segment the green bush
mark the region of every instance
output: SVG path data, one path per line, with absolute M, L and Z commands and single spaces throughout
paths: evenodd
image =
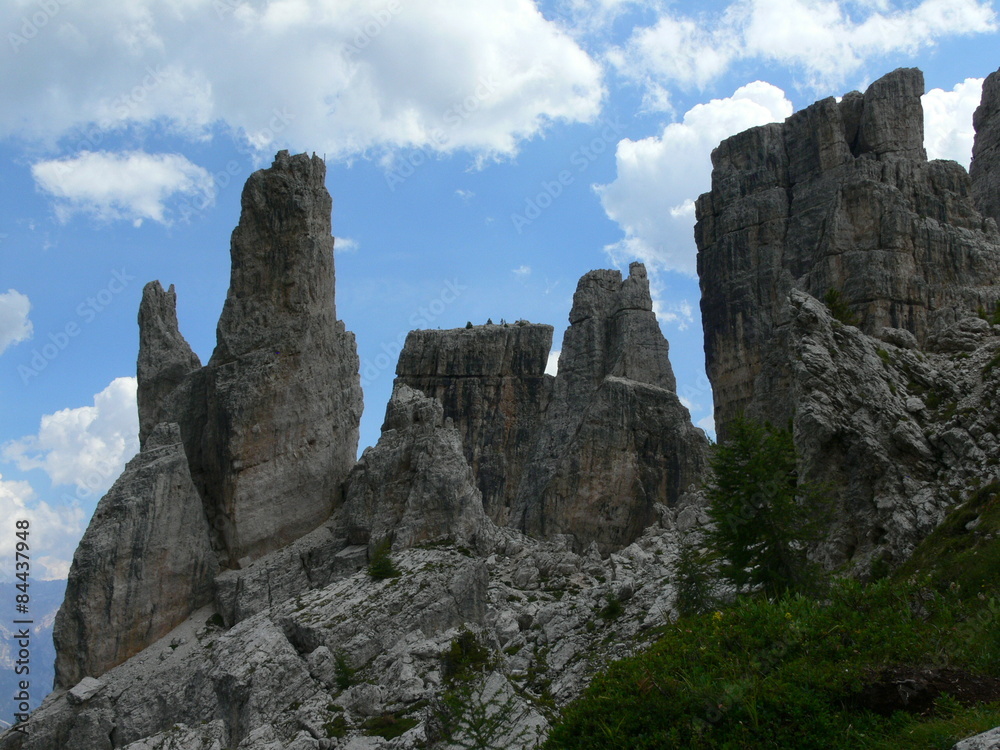
M 334 654 L 334 662 L 335 682 L 340 690 L 346 690 L 354 684 L 354 670 L 347 661 L 347 657 L 343 650 L 338 649 Z
M 860 319 L 844 299 L 840 291 L 831 287 L 824 296 L 823 301 L 826 305 L 831 315 L 837 320 L 845 325 L 856 326 L 860 325 Z

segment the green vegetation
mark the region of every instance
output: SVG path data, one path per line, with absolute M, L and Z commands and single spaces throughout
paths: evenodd
M 978 316 L 993 325 L 1000 325 L 1000 301 L 999 299 L 995 305 L 992 313 L 988 313 L 984 307 L 980 306 L 977 311 Z
M 401 575 L 400 571 L 396 568 L 391 556 L 391 540 L 387 538 L 381 541 L 376 547 L 373 553 L 367 570 L 369 575 L 374 578 L 382 580 L 397 577 Z
M 840 291 L 831 287 L 824 296 L 823 301 L 826 305 L 832 317 L 845 325 L 856 326 L 860 325 L 860 320 L 857 315 L 851 308 L 849 304 L 845 301 Z
M 393 739 L 400 736 L 414 727 L 420 722 L 414 718 L 400 718 L 393 714 L 388 714 L 377 717 L 373 717 L 365 721 L 362 726 L 366 734 L 374 736 L 379 736 L 385 739 Z
M 600 618 L 609 621 L 617 618 L 623 614 L 624 610 L 622 603 L 615 595 L 609 595 L 606 605 L 598 613 Z
M 463 628 L 451 643 L 448 650 L 442 654 L 442 675 L 447 682 L 452 682 L 468 679 L 478 673 L 484 672 L 492 663 L 490 650 L 481 644 L 474 633 Z
M 719 528 L 705 539 L 709 551 L 682 547 L 674 578 L 681 615 L 647 650 L 616 663 L 596 677 L 583 696 L 565 708 L 544 747 L 550 750 L 678 748 L 703 749 L 782 748 L 847 750 L 948 749 L 958 740 L 1000 725 L 1000 589 L 996 572 L 1000 567 L 1000 482 L 972 485 L 967 502 L 960 504 L 897 571 L 883 560 L 872 583 L 838 579 L 819 594 L 799 552 L 816 529 L 802 511 L 810 505 L 794 474 L 794 453 L 788 433 L 743 422 L 731 429 L 731 439 L 717 450 L 713 463 L 718 477 L 712 491 L 712 514 Z M 746 593 L 724 607 L 714 597 L 712 565 Z
M 583 697 L 568 707 L 544 747 L 556 748 L 825 748 L 948 748 L 959 738 L 1000 725 L 1000 704 L 975 706 L 975 699 L 1000 700 L 996 682 L 983 678 L 982 666 L 1000 657 L 1000 640 L 991 634 L 1000 624 L 994 615 L 972 625 L 981 602 L 970 605 L 895 579 L 866 585 L 848 579 L 834 584 L 824 602 L 793 593 L 771 601 L 758 597 L 744 597 L 726 609 L 678 620 L 648 651 L 616 663 L 596 678 Z M 911 707 L 901 704 L 899 682 L 922 675 L 925 668 L 933 669 L 969 699 L 952 700 L 941 689 L 929 689 L 926 695 L 913 694 Z
M 354 684 L 354 676 L 355 670 L 352 669 L 343 650 L 338 649 L 334 654 L 334 664 L 335 680 L 337 687 L 341 690 L 346 690 Z
M 818 571 L 807 559 L 807 545 L 822 533 L 827 500 L 818 488 L 799 483 L 796 471 L 796 457 L 791 432 L 739 418 L 729 428 L 729 440 L 715 447 L 712 459 L 714 482 L 708 487 L 709 511 L 714 527 L 707 535 L 708 546 L 719 559 L 718 574 L 741 591 L 758 590 L 773 597 L 795 589 L 801 591 L 816 586 Z

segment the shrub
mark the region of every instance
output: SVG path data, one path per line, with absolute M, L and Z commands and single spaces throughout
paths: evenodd
M 823 301 L 826 305 L 832 317 L 845 325 L 856 326 L 860 325 L 860 320 L 856 314 L 844 299 L 840 291 L 831 287 L 824 296 Z
M 368 568 L 368 574 L 372 577 L 378 579 L 385 579 L 397 577 L 401 575 L 400 571 L 396 568 L 391 556 L 391 540 L 387 538 L 380 542 L 376 547 L 372 555 Z

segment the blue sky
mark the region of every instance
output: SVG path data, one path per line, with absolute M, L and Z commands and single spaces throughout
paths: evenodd
M 210 355 L 229 276 L 229 236 L 238 219 L 240 190 L 247 176 L 283 148 L 326 155 L 334 210 L 338 314 L 358 337 L 366 402 L 361 447 L 376 442 L 402 341 L 408 329 L 523 319 L 555 325 L 557 352 L 577 279 L 589 269 L 646 261 L 681 392 L 696 423 L 711 431 L 711 395 L 705 376 L 694 262 L 693 200 L 710 186 L 710 150 L 725 136 L 778 119 L 823 97 L 858 89 L 897 66 L 918 66 L 926 73 L 926 143 L 930 156 L 968 163 L 981 79 L 1000 65 L 1000 23 L 993 2 L 974 0 L 741 0 L 702 3 L 643 0 L 199 0 L 7 0 L 0 8 L 0 397 L 0 517 L 33 519 L 37 576 L 62 578 L 96 503 L 137 448 L 135 404 L 136 315 L 142 287 L 150 279 L 177 286 L 180 329 L 204 362 Z M 14 535 L 0 530 L 0 552 L 9 553 Z

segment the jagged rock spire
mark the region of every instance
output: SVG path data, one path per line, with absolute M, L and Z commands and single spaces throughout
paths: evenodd
M 144 287 L 138 315 L 140 338 L 137 364 L 139 428 L 140 445 L 144 444 L 147 437 L 161 420 L 161 413 L 167 398 L 189 374 L 201 367 L 201 362 L 179 331 L 176 313 L 176 295 L 173 284 L 165 292 L 159 281 L 152 281 Z

